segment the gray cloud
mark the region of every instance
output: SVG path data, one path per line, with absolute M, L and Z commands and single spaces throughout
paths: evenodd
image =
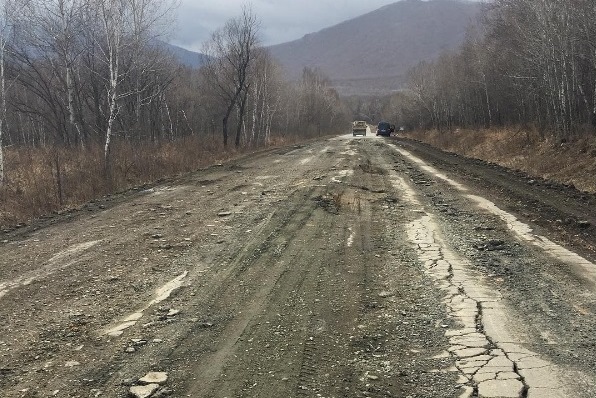
M 250 2 L 254 12 L 261 21 L 261 37 L 265 45 L 275 44 L 298 39 L 306 34 L 311 33 L 374 10 L 384 5 L 394 3 L 394 0 L 254 0 Z M 229 19 L 240 15 L 242 6 L 248 2 L 244 0 L 182 0 L 177 12 L 177 22 L 173 30 L 170 42 L 191 50 L 200 51 L 202 43 L 208 39 L 211 32 L 220 27 Z

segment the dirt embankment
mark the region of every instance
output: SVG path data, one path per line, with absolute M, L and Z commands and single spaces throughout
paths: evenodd
M 436 130 L 421 132 L 412 132 L 408 134 L 409 138 L 419 140 L 446 151 L 495 163 L 511 169 L 523 171 L 534 176 L 573 186 L 580 190 L 596 193 L 596 137 L 592 136 L 581 137 L 576 139 L 563 142 L 550 138 L 542 138 L 536 133 L 525 130 L 492 129 L 488 130 L 462 130 L 458 129 L 452 132 L 440 132 Z

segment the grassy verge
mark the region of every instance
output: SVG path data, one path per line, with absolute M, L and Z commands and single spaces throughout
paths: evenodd
M 220 143 L 191 137 L 173 142 L 154 144 L 121 142 L 114 146 L 111 176 L 109 181 L 104 178 L 103 159 L 103 148 L 99 145 L 85 149 L 75 148 L 18 148 L 10 147 L 5 149 L 6 169 L 5 183 L 0 189 L 0 229 L 25 223 L 41 216 L 77 207 L 96 198 L 158 181 L 163 178 L 180 175 L 248 153 L 251 150 L 224 149 Z M 291 144 L 292 140 L 278 138 L 270 145 L 275 147 Z
M 580 190 L 595 193 L 596 189 L 596 136 L 584 136 L 562 143 L 550 138 L 543 138 L 535 132 L 524 129 L 457 130 L 452 132 L 426 131 L 414 131 L 407 134 L 410 138 L 424 142 L 444 150 L 466 156 L 493 162 L 512 169 L 521 170 L 529 174 L 565 184 L 571 184 Z

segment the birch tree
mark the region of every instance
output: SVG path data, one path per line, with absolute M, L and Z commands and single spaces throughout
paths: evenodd
M 8 91 L 8 85 L 6 73 L 6 65 L 9 49 L 9 45 L 16 32 L 20 29 L 19 20 L 25 9 L 29 3 L 27 0 L 22 1 L 16 0 L 0 0 L 0 186 L 4 185 L 5 177 L 4 143 L 4 138 L 8 129 L 7 111 Z
M 246 135 L 245 140 L 255 146 L 269 141 L 271 132 L 271 126 L 273 118 L 277 110 L 280 98 L 279 94 L 280 84 L 279 66 L 275 63 L 265 49 L 259 49 L 260 53 L 253 69 L 253 81 L 252 88 L 249 95 L 250 111 L 250 128 Z
M 157 0 L 98 0 L 97 6 L 93 12 L 99 22 L 96 43 L 100 57 L 100 61 L 107 71 L 104 81 L 104 85 L 106 97 L 104 156 L 106 175 L 110 174 L 112 143 L 115 127 L 115 123 L 120 111 L 120 102 L 124 97 L 134 96 L 139 90 L 139 84 L 135 85 L 136 89 L 125 89 L 125 79 L 130 76 L 133 71 L 144 71 L 140 55 L 157 28 L 164 28 L 160 23 L 172 9 L 174 3 Z
M 11 2 L 8 0 L 2 0 L 0 3 L 0 19 L 0 100 L 0 186 L 4 185 L 4 155 L 3 142 L 6 126 L 6 83 L 5 68 L 7 47 L 9 38 L 10 28 L 12 21 L 13 15 Z

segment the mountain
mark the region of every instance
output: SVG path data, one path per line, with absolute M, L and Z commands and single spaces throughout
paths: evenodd
M 161 41 L 157 41 L 157 45 L 161 48 L 173 55 L 174 58 L 181 64 L 191 68 L 198 68 L 202 66 L 205 60 L 206 55 L 196 52 L 190 51 L 180 47 Z
M 445 51 L 455 49 L 463 42 L 468 26 L 476 20 L 482 6 L 481 3 L 452 0 L 404 0 L 386 6 L 361 16 L 305 36 L 298 40 L 269 47 L 272 54 L 286 69 L 289 78 L 295 79 L 299 78 L 304 67 L 316 67 L 329 76 L 342 91 L 360 91 L 364 89 L 375 91 L 399 88 L 408 69 L 425 60 L 432 60 Z

